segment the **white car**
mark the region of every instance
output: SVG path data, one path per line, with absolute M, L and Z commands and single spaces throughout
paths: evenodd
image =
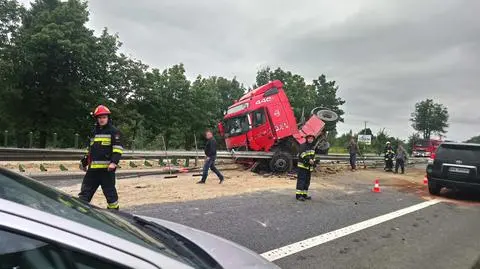
M 94 268 L 109 269 L 139 268 L 138 269 L 170 268 L 174 269 L 201 268 L 279 268 L 259 255 L 237 244 L 211 234 L 179 224 L 159 219 L 132 215 L 121 211 L 113 212 L 95 207 L 29 178 L 4 169 L 0 169 L 0 268 L 23 269 L 90 269 Z

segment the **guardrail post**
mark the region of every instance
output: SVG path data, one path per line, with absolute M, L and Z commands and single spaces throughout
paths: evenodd
M 198 165 L 198 158 L 199 160 L 198 152 L 198 148 L 196 134 L 194 134 L 195 149 L 196 151 L 195 163 L 195 167 L 199 166 Z
M 185 167 L 189 167 L 189 162 L 190 158 L 188 157 L 186 157 L 185 162 Z
M 74 148 L 77 149 L 79 145 L 79 134 L 77 133 L 75 133 Z
M 7 147 L 8 145 L 8 130 L 5 130 L 4 133 L 4 147 Z
M 55 133 L 57 132 L 53 133 L 53 148 L 56 148 L 57 144 L 57 133 Z
M 29 148 L 33 148 L 33 133 L 31 130 L 29 133 Z

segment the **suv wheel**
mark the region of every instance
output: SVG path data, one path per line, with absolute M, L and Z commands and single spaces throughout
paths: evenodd
M 439 194 L 442 187 L 443 186 L 437 185 L 437 184 L 430 181 L 428 183 L 428 189 L 430 194 L 433 195 L 437 195 Z

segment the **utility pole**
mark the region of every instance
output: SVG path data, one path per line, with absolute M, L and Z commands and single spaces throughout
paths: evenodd
M 364 121 L 364 135 L 367 135 L 367 121 Z M 367 153 L 366 152 L 366 143 L 364 143 L 363 148 L 363 154 Z

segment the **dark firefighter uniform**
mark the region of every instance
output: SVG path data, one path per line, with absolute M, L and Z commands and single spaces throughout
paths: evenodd
M 116 129 L 111 123 L 111 119 L 105 126 L 101 126 L 97 123 L 91 137 L 87 152 L 82 161 L 83 167 L 87 167 L 87 171 L 82 183 L 81 190 L 79 194 L 79 198 L 85 201 L 89 202 L 100 185 L 108 203 L 107 209 L 119 209 L 118 196 L 115 184 L 115 170 L 109 171 L 108 168 L 111 163 L 118 165 L 119 162 L 123 153 L 123 147 L 121 141 L 121 135 L 118 129 Z M 108 112 L 109 112 L 108 108 L 104 107 Z
M 385 156 L 384 154 L 385 160 L 385 171 L 389 171 L 389 172 L 393 171 L 393 160 L 395 156 L 395 153 L 391 145 L 390 144 L 387 144 L 386 148 L 385 146 Z
M 296 192 L 296 199 L 303 201 L 307 199 L 312 199 L 308 195 L 308 191 L 310 183 L 311 177 L 311 172 L 314 170 L 315 164 L 311 164 L 310 161 L 315 159 L 315 144 L 306 142 L 300 146 L 299 154 L 298 165 Z

